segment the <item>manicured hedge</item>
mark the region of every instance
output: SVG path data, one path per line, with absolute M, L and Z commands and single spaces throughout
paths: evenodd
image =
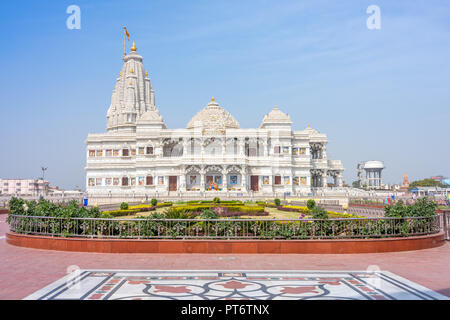
M 122 210 L 118 209 L 120 210 L 108 211 L 102 212 L 103 215 L 108 215 L 113 217 L 117 217 L 133 215 L 141 211 L 138 209 L 132 209 Z
M 288 205 L 284 206 L 276 207 L 279 209 L 277 210 L 292 212 L 298 212 L 308 214 L 312 211 L 307 208 L 308 207 L 297 206 Z

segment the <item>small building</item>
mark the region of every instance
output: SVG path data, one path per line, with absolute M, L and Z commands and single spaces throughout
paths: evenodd
M 359 163 L 357 167 L 358 171 L 358 179 L 361 186 L 365 184 L 368 189 L 382 189 L 383 187 L 381 175 L 382 171 L 385 167 L 382 161 L 375 160 L 372 160 Z M 365 180 L 363 177 L 363 170 L 365 173 Z
M 411 193 L 415 194 L 420 197 L 423 196 L 443 196 L 447 197 L 447 196 L 450 192 L 450 188 L 432 187 L 415 187 L 410 190 Z
M 2 195 L 15 196 L 34 196 L 41 195 L 48 191 L 49 186 L 49 182 L 45 180 L 39 179 L 0 179 L 0 192 Z

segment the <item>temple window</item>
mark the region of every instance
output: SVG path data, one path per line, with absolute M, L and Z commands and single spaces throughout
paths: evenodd
M 143 147 L 139 147 L 138 150 L 138 154 L 140 155 L 144 155 L 145 151 L 145 148 Z
M 153 177 L 151 176 L 147 176 L 146 179 L 146 185 L 153 185 Z
M 112 157 L 112 149 L 107 149 L 105 152 L 105 156 L 108 157 Z
M 154 148 L 150 146 L 149 146 L 147 147 L 146 148 L 146 154 L 151 155 L 154 153 Z
M 274 154 L 280 154 L 281 152 L 281 147 L 279 146 L 275 146 L 274 149 Z
M 124 148 L 123 150 L 122 148 L 122 156 L 127 157 L 129 156 L 129 149 Z
M 131 150 L 131 154 L 132 156 L 136 156 L 136 149 L 134 148 L 132 149 Z
M 274 180 L 274 184 L 276 185 L 280 185 L 281 183 L 281 176 L 279 175 L 277 175 L 273 178 L 275 178 Z
M 128 183 L 128 177 L 122 177 L 122 186 L 128 186 L 129 181 Z
M 89 157 L 95 157 L 95 150 L 89 150 Z
M 98 157 L 102 157 L 103 155 L 103 150 L 97 150 L 96 153 L 97 158 Z

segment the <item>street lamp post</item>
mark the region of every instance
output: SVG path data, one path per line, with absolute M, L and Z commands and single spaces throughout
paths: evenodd
M 41 167 L 42 172 L 43 188 L 43 198 L 45 195 L 45 171 L 49 168 L 45 167 Z

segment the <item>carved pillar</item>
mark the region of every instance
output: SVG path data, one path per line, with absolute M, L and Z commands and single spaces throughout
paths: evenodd
M 322 178 L 321 176 L 322 181 L 321 186 L 322 188 L 326 188 L 327 186 L 327 172 L 324 170 L 322 174 Z
M 180 191 L 182 192 L 186 192 L 186 167 L 184 166 L 182 166 L 182 169 L 180 177 Z
M 243 191 L 247 192 L 247 170 L 245 166 L 244 165 L 241 171 L 241 183 Z
M 203 158 L 205 154 L 205 140 L 203 139 L 201 139 L 201 144 L 200 142 L 201 148 L 201 157 Z
M 227 191 L 227 173 L 225 167 L 222 171 L 222 187 L 223 191 Z
M 183 141 L 183 157 L 187 157 L 188 156 L 188 152 L 189 140 L 188 138 L 184 138 Z
M 225 137 L 222 141 L 222 145 L 221 143 L 222 149 L 222 157 L 225 157 L 226 155 L 226 139 Z
M 205 191 L 205 170 L 204 166 L 201 166 L 199 173 L 200 173 L 200 190 L 201 192 Z
M 337 186 L 339 187 L 343 187 L 343 183 L 342 174 L 340 171 L 337 176 Z
M 241 138 L 239 140 L 239 154 L 240 156 L 244 156 L 245 152 L 245 139 Z

